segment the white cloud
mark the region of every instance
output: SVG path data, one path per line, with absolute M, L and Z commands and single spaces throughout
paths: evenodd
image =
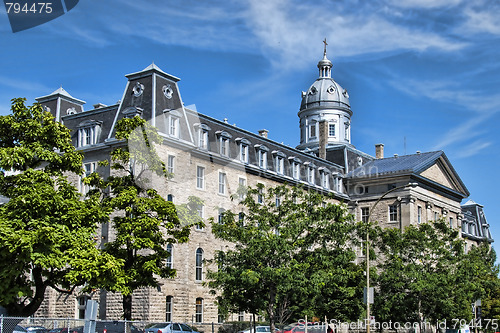
M 491 5 L 489 6 L 482 6 L 468 8 L 464 10 L 464 14 L 466 18 L 462 26 L 457 29 L 460 33 L 467 35 L 475 34 L 486 33 L 494 35 L 500 35 L 500 21 L 497 19 L 500 15 L 500 5 Z
M 388 0 L 387 2 L 393 6 L 404 8 L 420 8 L 429 9 L 445 7 L 452 7 L 461 4 L 464 0 L 403 0 L 405 1 L 399 0 Z
M 476 141 L 464 147 L 461 147 L 460 151 L 456 154 L 457 159 L 458 158 L 467 158 L 475 155 L 479 153 L 490 146 L 491 146 L 492 142 L 486 141 L 476 140 Z

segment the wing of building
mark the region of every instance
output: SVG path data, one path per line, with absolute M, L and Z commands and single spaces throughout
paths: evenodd
M 327 58 L 326 48 L 323 57 L 318 63 L 319 77 L 302 95 L 302 100 L 298 114 L 300 121 L 300 144 L 295 148 L 270 140 L 266 130 L 254 133 L 198 112 L 195 107 L 184 107 L 178 83 L 180 79 L 165 72 L 153 64 L 138 72 L 126 75 L 126 87 L 120 101 L 113 105 L 96 104 L 93 109 L 83 110 L 85 102 L 73 97 L 62 88 L 37 99 L 57 120 L 70 128 L 74 145 L 84 153 L 84 168 L 87 174 L 97 171 L 106 176 L 111 173 L 108 168 L 98 166 L 98 161 L 108 159 L 110 151 L 122 143 L 114 138 L 116 122 L 125 117 L 141 116 L 157 128 L 164 140 L 158 152 L 174 176 L 165 182 L 152 184 L 162 195 L 175 203 L 186 203 L 189 196 L 197 196 L 204 201 L 198 212 L 204 218 L 217 217 L 223 210 L 238 210 L 237 200 L 231 200 L 241 187 L 262 185 L 297 184 L 322 192 L 333 194 L 338 201 L 347 203 L 358 220 L 367 220 L 369 215 L 384 226 L 397 228 L 445 217 L 453 228 L 460 228 L 469 245 L 481 241 L 493 242 L 481 205 L 470 201 L 461 207 L 462 200 L 470 194 L 443 151 L 438 151 L 383 158 L 383 145 L 377 145 L 375 157 L 356 149 L 351 142 L 351 111 L 348 92 L 331 78 L 332 62 Z M 226 245 L 214 238 L 209 225 L 202 229 L 193 229 L 189 243 L 170 246 L 171 256 L 169 264 L 177 270 L 177 278 L 162 281 L 158 288 L 144 289 L 133 295 L 133 317 L 149 321 L 217 322 L 219 318 L 214 298 L 203 284 L 206 269 L 202 259 L 211 258 L 215 250 L 221 249 Z M 121 296 L 97 290 L 94 294 L 64 299 L 53 291 L 36 315 L 48 317 L 78 317 L 88 298 L 99 300 L 99 319 L 116 319 L 122 316 Z M 113 237 L 113 231 L 104 226 L 101 231 L 102 243 Z M 83 194 L 89 189 L 79 179 L 74 179 Z

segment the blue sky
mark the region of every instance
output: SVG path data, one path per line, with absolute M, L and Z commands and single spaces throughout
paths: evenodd
M 165 71 L 180 78 L 181 95 L 186 105 L 196 104 L 198 111 L 255 132 L 263 128 L 269 129 L 269 138 L 295 147 L 299 141 L 298 112 L 301 94 L 318 76 L 316 65 L 323 55 L 323 38 L 328 40 L 328 56 L 334 65 L 331 76 L 349 92 L 352 111 L 352 142 L 357 148 L 373 155 L 375 143 L 385 143 L 385 156 L 443 149 L 471 193 L 470 198 L 483 205 L 495 239 L 500 243 L 500 206 L 497 202 L 500 185 L 497 167 L 500 163 L 498 151 L 500 127 L 500 2 L 484 0 L 404 0 L 338 1 L 268 0 L 183 1 L 161 0 L 138 1 L 124 0 L 82 1 L 72 10 L 58 19 L 26 31 L 12 34 L 5 11 L 0 13 L 0 114 L 7 114 L 13 97 L 26 97 L 31 105 L 35 97 L 46 95 L 62 86 L 75 97 L 86 101 L 88 110 L 96 103 L 112 104 L 121 98 L 126 82 L 124 75 L 143 69 L 153 62 Z

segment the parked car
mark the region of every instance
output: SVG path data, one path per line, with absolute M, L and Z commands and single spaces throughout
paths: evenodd
M 181 323 L 157 323 L 150 327 L 145 330 L 145 333 L 199 333 L 191 328 L 191 327 L 185 324 Z
M 305 329 L 306 327 L 305 322 L 300 322 L 296 323 L 290 324 L 283 328 L 282 333 L 305 333 Z M 325 328 L 324 324 L 318 323 L 314 323 L 311 322 L 307 323 L 307 332 L 310 333 L 321 333 L 325 332 Z
M 255 329 L 256 332 L 259 333 L 270 333 L 271 331 L 271 330 L 270 326 L 257 326 Z M 251 327 L 245 330 L 240 331 L 237 333 L 254 333 L 254 331 L 253 327 Z
M 27 330 L 23 327 L 19 325 L 16 325 L 13 331 L 13 333 L 27 333 Z
M 144 333 L 144 331 L 131 324 L 127 323 L 127 326 L 125 326 L 126 322 L 124 321 L 96 321 L 95 333 Z
M 48 333 L 48 329 L 42 326 L 29 326 L 24 329 L 26 329 L 28 333 Z
M 48 331 L 48 333 L 68 333 L 72 332 L 70 328 L 64 327 L 66 328 L 55 328 Z

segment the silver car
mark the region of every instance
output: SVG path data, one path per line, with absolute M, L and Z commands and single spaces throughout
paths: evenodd
M 195 331 L 189 326 L 185 324 L 181 323 L 157 323 L 150 327 L 145 330 L 145 333 L 200 333 L 196 331 Z

